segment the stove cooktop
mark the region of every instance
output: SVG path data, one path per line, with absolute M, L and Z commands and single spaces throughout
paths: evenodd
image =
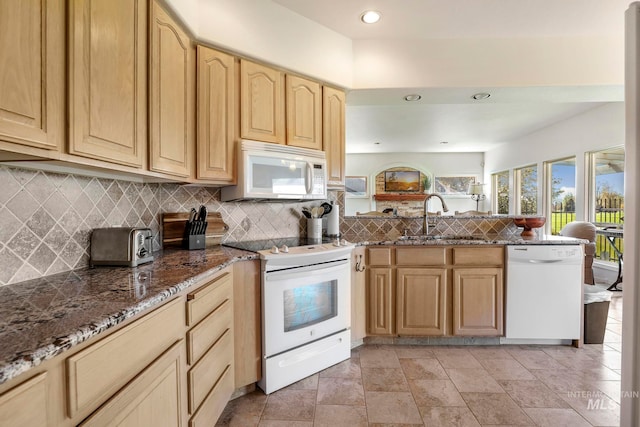
M 274 247 L 280 248 L 284 246 L 291 248 L 296 247 L 330 243 L 334 240 L 327 238 L 323 238 L 322 240 L 312 239 L 308 239 L 304 237 L 286 237 L 288 238 L 270 239 L 249 241 L 229 242 L 222 243 L 225 246 L 255 252 L 265 250 L 269 250 Z

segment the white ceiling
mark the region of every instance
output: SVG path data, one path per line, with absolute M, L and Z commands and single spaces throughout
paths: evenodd
M 537 87 L 393 88 L 360 89 L 351 91 L 347 98 L 347 153 L 382 152 L 482 152 L 608 102 L 623 102 L 623 85 L 608 85 Z M 354 40 L 379 40 L 410 41 L 430 39 L 472 39 L 477 40 L 501 38 L 523 39 L 565 37 L 609 37 L 624 42 L 624 13 L 631 1 L 625 0 L 322 0 L 272 0 L 288 9 Z M 360 14 L 367 9 L 379 10 L 383 17 L 378 24 L 366 26 L 359 21 Z M 423 99 L 414 103 L 407 103 L 401 98 L 408 93 L 419 93 Z M 470 97 L 477 92 L 490 92 L 492 97 L 481 102 Z

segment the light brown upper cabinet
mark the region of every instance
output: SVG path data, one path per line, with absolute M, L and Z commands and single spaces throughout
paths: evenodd
M 287 145 L 318 150 L 322 150 L 322 89 L 319 83 L 299 77 L 291 75 L 286 75 L 286 121 Z
M 271 68 L 242 59 L 240 64 L 241 96 L 241 138 L 281 144 L 285 144 L 284 74 Z
M 150 111 L 150 170 L 182 177 L 190 177 L 194 143 L 195 103 L 195 49 L 189 37 L 179 24 L 154 0 L 151 16 L 150 45 L 150 95 L 149 99 Z
M 330 188 L 344 187 L 345 181 L 345 93 L 339 90 L 325 86 L 323 89 L 323 150 L 325 151 L 327 162 L 327 183 Z
M 237 60 L 232 56 L 204 46 L 197 46 L 197 82 L 197 179 L 230 184 L 236 182 L 235 161 L 235 141 L 237 133 L 236 117 L 237 99 Z
M 57 150 L 61 149 L 64 133 L 64 114 L 65 110 L 64 95 L 64 39 L 64 2 L 60 0 L 48 1 L 27 0 L 23 1 L 0 1 L 0 140 L 46 149 Z
M 69 123 L 69 153 L 141 168 L 146 160 L 147 122 L 147 0 L 76 0 L 69 3 Z

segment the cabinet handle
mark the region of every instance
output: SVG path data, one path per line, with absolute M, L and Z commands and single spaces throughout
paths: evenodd
M 362 256 L 361 254 L 357 256 L 355 267 L 356 272 L 361 272 L 365 271 L 365 267 L 363 264 Z

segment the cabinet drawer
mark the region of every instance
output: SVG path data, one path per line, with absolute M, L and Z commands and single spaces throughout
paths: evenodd
M 189 427 L 201 427 L 214 425 L 225 407 L 234 389 L 233 378 L 233 370 L 231 366 L 227 366 L 221 377 L 209 394 L 201 406 L 191 419 L 189 423 Z
M 504 252 L 502 247 L 453 247 L 453 261 L 455 265 L 480 265 L 484 266 L 493 265 L 503 265 L 504 259 Z
M 412 265 L 423 266 L 430 265 L 441 266 L 446 264 L 446 248 L 442 247 L 398 247 L 396 250 L 396 260 L 397 265 Z
M 188 353 L 188 364 L 193 365 L 206 351 L 225 331 L 231 327 L 232 319 L 232 302 L 228 299 L 213 312 L 187 333 Z
M 181 338 L 185 332 L 181 322 L 184 317 L 184 305 L 179 299 L 175 299 L 116 332 L 67 359 L 68 391 L 68 410 L 71 417 L 79 412 L 89 408 L 94 409 L 128 382 L 172 344 Z
M 188 373 L 189 393 L 189 413 L 193 414 L 203 401 L 214 385 L 220 378 L 225 369 L 232 364 L 233 356 L 233 339 L 231 329 L 227 329 L 223 335 L 214 345 L 199 361 Z
M 392 248 L 388 247 L 381 247 L 379 248 L 368 248 L 367 252 L 368 254 L 368 265 L 392 265 Z
M 193 326 L 203 319 L 217 307 L 221 305 L 224 301 L 230 298 L 232 294 L 232 286 L 231 275 L 229 272 L 225 272 L 207 284 L 192 292 L 187 295 L 187 326 Z
M 30 379 L 15 387 L 0 396 L 0 425 L 5 426 L 37 427 L 41 427 L 49 425 L 47 421 L 48 416 L 47 399 L 47 388 L 46 373 L 42 373 Z

